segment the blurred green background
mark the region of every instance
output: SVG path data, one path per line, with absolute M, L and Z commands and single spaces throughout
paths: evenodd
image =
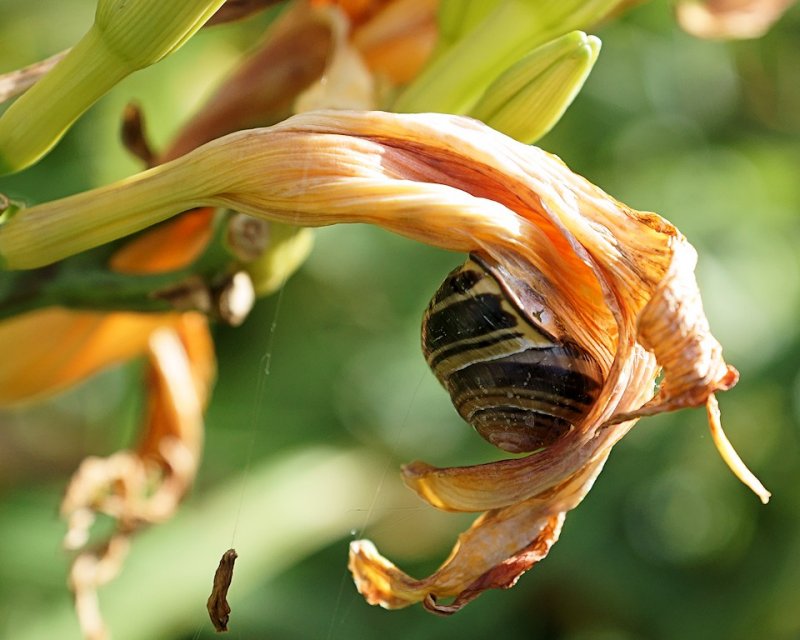
M 204 611 L 214 569 L 222 552 L 234 543 L 240 555 L 231 592 L 230 638 L 516 638 L 587 640 L 799 638 L 800 634 L 800 476 L 798 441 L 800 410 L 800 11 L 796 6 L 761 40 L 727 43 L 698 41 L 677 29 L 668 2 L 653 1 L 596 30 L 604 46 L 587 85 L 557 128 L 539 144 L 616 197 L 638 209 L 657 211 L 675 223 L 699 250 L 698 276 L 712 328 L 742 376 L 738 387 L 720 398 L 726 431 L 745 460 L 774 494 L 765 507 L 728 472 L 711 443 L 702 409 L 644 420 L 617 446 L 595 487 L 570 517 L 552 554 L 508 592 L 488 592 L 451 619 L 436 618 L 418 607 L 392 612 L 368 606 L 355 591 L 345 566 L 348 541 L 363 534 L 411 574 L 423 576 L 434 569 L 472 518 L 435 512 L 401 486 L 399 464 L 420 458 L 437 465 L 477 463 L 501 457 L 460 420 L 425 365 L 419 350 L 419 322 L 425 305 L 445 274 L 463 259 L 370 228 L 338 227 L 318 231 L 313 256 L 279 294 L 259 302 L 244 327 L 215 329 L 220 374 L 207 419 L 207 443 L 197 486 L 175 520 L 140 535 L 120 577 L 100 594 L 115 639 L 195 639 L 216 637 Z M 59 500 L 68 477 L 85 455 L 110 452 L 135 440 L 141 366 L 132 362 L 46 403 L 0 414 L 0 638 L 78 638 L 65 581 L 68 558 L 60 549 Z M 264 27 L 265 17 L 203 31 L 175 56 L 124 81 L 85 116 L 46 159 L 21 174 L 0 180 L 0 191 L 33 204 L 109 182 L 140 169 L 118 143 L 117 128 L 123 105 L 134 97 L 143 106 L 155 144 L 163 146 Z M 92 0 L 1 0 L 0 5 L 0 71 L 8 71 L 51 54 L 77 41 L 92 19 Z

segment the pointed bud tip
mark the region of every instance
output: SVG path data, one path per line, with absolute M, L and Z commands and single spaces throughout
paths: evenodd
M 568 55 L 571 57 L 576 57 L 585 58 L 593 63 L 596 59 L 602 46 L 601 40 L 596 36 L 587 34 L 582 31 L 574 31 L 551 43 L 560 43 L 560 48 L 562 55 Z

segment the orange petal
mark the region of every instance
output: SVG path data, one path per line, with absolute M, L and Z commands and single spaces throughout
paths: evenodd
M 111 257 L 110 268 L 121 273 L 138 274 L 147 274 L 172 271 L 186 267 L 200 256 L 210 240 L 212 230 L 211 225 L 214 212 L 214 208 L 204 208 L 184 213 L 179 217 L 138 236 L 126 244 Z
M 396 84 L 405 84 L 414 78 L 431 55 L 438 35 L 436 13 L 439 0 L 396 0 L 389 3 L 369 20 L 355 28 L 353 35 L 353 44 L 361 53 L 365 61 L 372 71 L 389 79 Z
M 60 391 L 110 365 L 144 354 L 150 334 L 158 327 L 171 325 L 178 321 L 178 314 L 149 314 L 117 313 L 109 314 L 74 312 L 58 308 L 49 308 L 10 319 L 0 324 L 0 351 L 4 354 L 0 361 L 0 406 L 31 400 Z

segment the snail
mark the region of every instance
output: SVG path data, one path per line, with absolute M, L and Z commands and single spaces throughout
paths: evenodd
M 533 451 L 550 445 L 573 429 L 588 414 L 602 387 L 602 372 L 597 362 L 585 349 L 567 337 L 556 337 L 554 329 L 559 327 L 532 287 L 476 255 L 470 255 L 468 260 L 449 274 L 432 299 L 422 319 L 422 349 L 428 365 L 449 394 L 458 413 L 486 440 L 505 451 L 516 453 Z

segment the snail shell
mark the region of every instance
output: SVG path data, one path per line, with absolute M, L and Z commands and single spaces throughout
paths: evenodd
M 602 372 L 596 361 L 585 349 L 567 338 L 558 338 L 542 326 L 547 311 L 531 288 L 476 256 L 470 256 L 466 263 L 449 274 L 434 296 L 423 317 L 422 349 L 429 366 L 448 392 L 458 413 L 492 444 L 509 452 L 528 452 L 547 446 L 566 434 L 587 415 L 602 387 Z

